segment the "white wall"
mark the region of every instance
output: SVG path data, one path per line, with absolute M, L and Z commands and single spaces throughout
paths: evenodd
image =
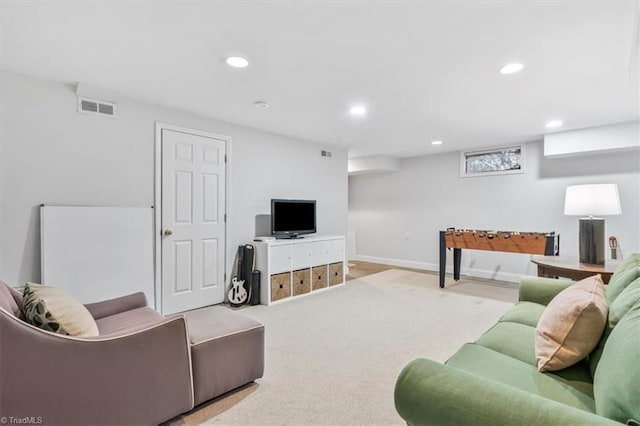
M 459 154 L 454 152 L 402 160 L 399 173 L 349 176 L 349 232 L 355 234 L 357 258 L 432 270 L 438 270 L 438 231 L 450 227 L 486 230 L 560 232 L 560 255 L 578 256 L 578 217 L 563 216 L 564 191 L 567 185 L 586 183 L 618 183 L 623 215 L 606 217 L 606 235 L 616 235 L 625 254 L 640 251 L 640 155 L 637 151 L 554 159 L 544 159 L 542 142 L 526 144 L 526 174 L 459 178 Z M 524 274 L 537 274 L 528 255 L 467 250 L 462 251 L 462 273 L 476 276 L 516 281 Z
M 232 137 L 231 148 L 228 236 L 230 244 L 227 263 L 230 269 L 238 245 L 250 242 L 255 235 L 256 215 L 269 214 L 271 197 L 317 199 L 318 232 L 324 234 L 347 234 L 347 152 L 334 146 L 314 144 L 177 111 L 125 99 L 118 101 L 117 119 L 77 113 L 75 92 L 73 86 L 2 72 L 0 76 L 0 277 L 13 284 L 40 280 L 39 216 L 38 206 L 43 203 L 94 205 L 149 206 L 154 204 L 154 134 L 156 121 Z M 332 158 L 321 157 L 320 149 L 332 149 Z

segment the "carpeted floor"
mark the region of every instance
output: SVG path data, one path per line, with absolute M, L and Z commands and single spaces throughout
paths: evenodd
M 449 280 L 445 289 L 438 289 L 437 275 L 392 269 L 347 282 L 344 286 L 268 307 L 260 305 L 241 309 L 241 314 L 258 320 L 265 324 L 265 376 L 255 383 L 198 407 L 192 411 L 169 422 L 173 425 L 214 424 L 268 424 L 289 425 L 322 424 L 342 425 L 403 424 L 393 406 L 393 389 L 398 373 L 408 362 L 417 357 L 424 357 L 443 362 L 464 343 L 475 340 L 517 301 L 517 285 L 463 279 L 455 283 Z

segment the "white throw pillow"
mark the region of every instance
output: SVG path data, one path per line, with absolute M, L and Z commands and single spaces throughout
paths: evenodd
M 608 308 L 604 285 L 600 275 L 595 275 L 584 279 L 573 284 L 555 296 L 544 310 L 536 327 L 535 346 L 535 352 L 539 371 L 556 371 L 572 365 L 583 359 L 595 348 L 603 333 L 607 320 Z

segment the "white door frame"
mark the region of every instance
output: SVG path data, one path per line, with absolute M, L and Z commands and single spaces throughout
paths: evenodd
M 231 143 L 231 137 L 204 131 L 196 130 L 159 122 L 155 122 L 155 151 L 154 174 L 154 239 L 155 251 L 154 255 L 155 279 L 155 296 L 156 310 L 162 310 L 162 259 L 161 252 L 162 248 L 161 227 L 162 222 L 161 218 L 162 208 L 161 198 L 162 184 L 162 130 L 168 130 L 215 139 L 221 140 L 225 142 L 226 153 L 225 166 L 225 198 L 224 211 L 225 215 L 224 272 L 224 293 L 226 297 L 229 244 L 228 232 L 229 228 L 229 218 L 228 211 L 230 194 L 229 190 L 230 186 Z

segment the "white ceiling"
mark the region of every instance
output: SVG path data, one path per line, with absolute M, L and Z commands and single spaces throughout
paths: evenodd
M 548 1 L 312 2 L 303 1 L 283 2 L 9 2 L 1 0 L 0 67 L 5 70 L 66 82 L 78 81 L 117 91 L 136 99 L 299 138 L 348 148 L 351 156 L 374 154 L 405 156 L 539 140 L 546 131 L 544 122 L 557 117 L 566 123 L 555 132 L 639 119 L 637 1 Z M 235 53 L 251 60 L 248 69 L 232 69 L 224 64 L 224 58 Z M 522 62 L 526 67 L 521 73 L 505 76 L 497 70 L 508 62 Z M 359 119 L 349 116 L 348 109 L 354 102 L 368 105 L 369 115 Z M 260 99 L 268 102 L 271 108 L 259 111 L 252 104 Z M 429 142 L 440 138 L 445 144 L 435 147 Z

